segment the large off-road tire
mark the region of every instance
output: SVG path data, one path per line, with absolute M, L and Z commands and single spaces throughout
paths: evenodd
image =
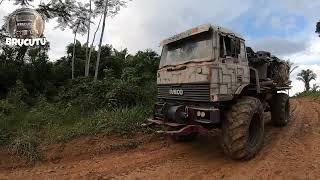
M 275 126 L 279 126 L 282 127 L 287 125 L 289 121 L 290 117 L 290 108 L 289 97 L 288 95 L 283 93 L 280 93 L 273 96 L 271 106 L 271 116 L 272 122 Z
M 255 156 L 257 152 L 261 149 L 263 143 L 264 133 L 263 107 L 259 99 L 252 97 L 243 97 L 237 101 L 226 114 L 226 118 L 224 120 L 222 124 L 222 146 L 225 153 L 231 158 L 237 160 L 248 160 Z

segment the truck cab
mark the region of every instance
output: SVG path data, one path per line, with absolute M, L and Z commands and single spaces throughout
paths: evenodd
M 197 101 L 206 103 L 211 102 L 229 101 L 233 99 L 234 95 L 240 93 L 239 88 L 249 84 L 250 80 L 250 72 L 246 55 L 245 41 L 241 36 L 223 28 L 207 24 L 187 31 L 165 40 L 161 44 L 163 47 L 157 81 L 159 93 L 159 99 L 164 99 Z

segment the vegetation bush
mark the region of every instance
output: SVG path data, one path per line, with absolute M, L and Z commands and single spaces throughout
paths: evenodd
M 142 97 L 143 96 L 139 91 L 139 86 L 119 79 L 103 80 L 93 83 L 91 79 L 77 81 L 79 80 L 74 81 L 65 87 L 61 92 L 59 98 L 59 102 L 68 103 L 74 106 L 78 106 L 84 111 L 88 111 L 97 109 L 102 108 L 107 108 L 112 109 L 112 108 L 132 106 L 141 103 Z
M 0 130 L 0 145 L 4 145 L 8 143 L 10 139 L 9 140 L 10 137 L 9 132 L 5 129 L 1 127 Z M 1 119 L 1 115 L 0 117 Z
M 38 144 L 34 137 L 32 135 L 23 133 L 15 138 L 11 143 L 9 147 L 9 151 L 10 150 L 12 154 L 24 157 L 26 160 L 28 164 L 32 164 L 41 159 L 41 154 L 38 149 Z
M 108 45 L 103 46 L 98 80 L 93 82 L 94 63 L 91 65 L 89 77 L 84 78 L 85 47 L 77 41 L 75 63 L 75 79 L 71 80 L 71 74 L 72 44 L 67 46 L 67 55 L 55 61 L 49 61 L 47 48 L 24 48 L 3 46 L 0 52 L 0 145 L 7 145 L 13 154 L 25 157 L 29 163 L 39 160 L 41 156 L 38 149 L 39 143 L 51 143 L 70 140 L 81 136 L 101 134 L 108 135 L 129 136 L 135 133 L 145 131 L 139 126 L 151 113 L 156 94 L 156 74 L 159 63 L 159 55 L 151 50 L 141 51 L 133 55 L 128 54 L 126 49 L 119 51 Z M 94 58 L 97 52 L 95 50 L 91 53 Z
M 3 117 L 4 115 L 8 115 L 12 113 L 14 109 L 14 106 L 7 101 L 9 100 L 0 100 L 0 118 L 2 113 Z
M 293 97 L 319 97 L 320 95 L 320 91 L 303 91 L 305 92 L 298 93 Z

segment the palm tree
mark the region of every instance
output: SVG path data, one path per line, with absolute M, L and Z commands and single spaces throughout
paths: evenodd
M 305 85 L 305 91 L 309 91 L 310 89 L 310 83 L 311 81 L 316 79 L 317 76 L 312 70 L 308 69 L 307 70 L 303 70 L 299 73 L 298 74 L 297 80 L 303 81 L 303 82 Z
M 320 87 L 319 85 L 315 84 L 313 84 L 313 86 L 311 90 L 312 91 L 314 91 L 315 92 L 316 90 L 317 92 Z
M 100 60 L 101 51 L 101 47 L 104 34 L 105 31 L 106 17 L 109 16 L 113 17 L 117 15 L 122 7 L 126 7 L 126 1 L 118 0 L 97 0 L 95 1 L 96 9 L 97 13 L 102 14 L 103 14 L 103 18 L 102 31 L 100 36 L 99 47 L 97 55 L 97 58 L 95 70 L 94 81 L 96 81 L 98 77 L 98 73 Z
M 289 68 L 289 74 L 293 74 L 291 73 L 299 67 L 300 66 L 294 65 L 294 63 L 289 60 L 285 60 L 285 61 L 287 64 Z

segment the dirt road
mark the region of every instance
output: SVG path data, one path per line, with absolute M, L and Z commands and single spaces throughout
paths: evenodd
M 284 128 L 276 128 L 267 123 L 266 128 L 265 142 L 262 150 L 253 160 L 246 162 L 239 162 L 231 160 L 225 157 L 219 146 L 218 137 L 213 135 L 205 135 L 200 137 L 197 141 L 189 143 L 175 143 L 166 139 L 156 141 L 142 145 L 133 150 L 121 151 L 117 151 L 97 156 L 91 156 L 77 160 L 63 161 L 56 163 L 50 162 L 38 164 L 32 168 L 26 168 L 4 169 L 0 170 L 0 179 L 111 179 L 113 178 L 118 179 L 320 179 L 320 100 L 306 99 L 299 99 L 295 100 L 291 100 L 291 110 L 293 114 L 289 126 Z

